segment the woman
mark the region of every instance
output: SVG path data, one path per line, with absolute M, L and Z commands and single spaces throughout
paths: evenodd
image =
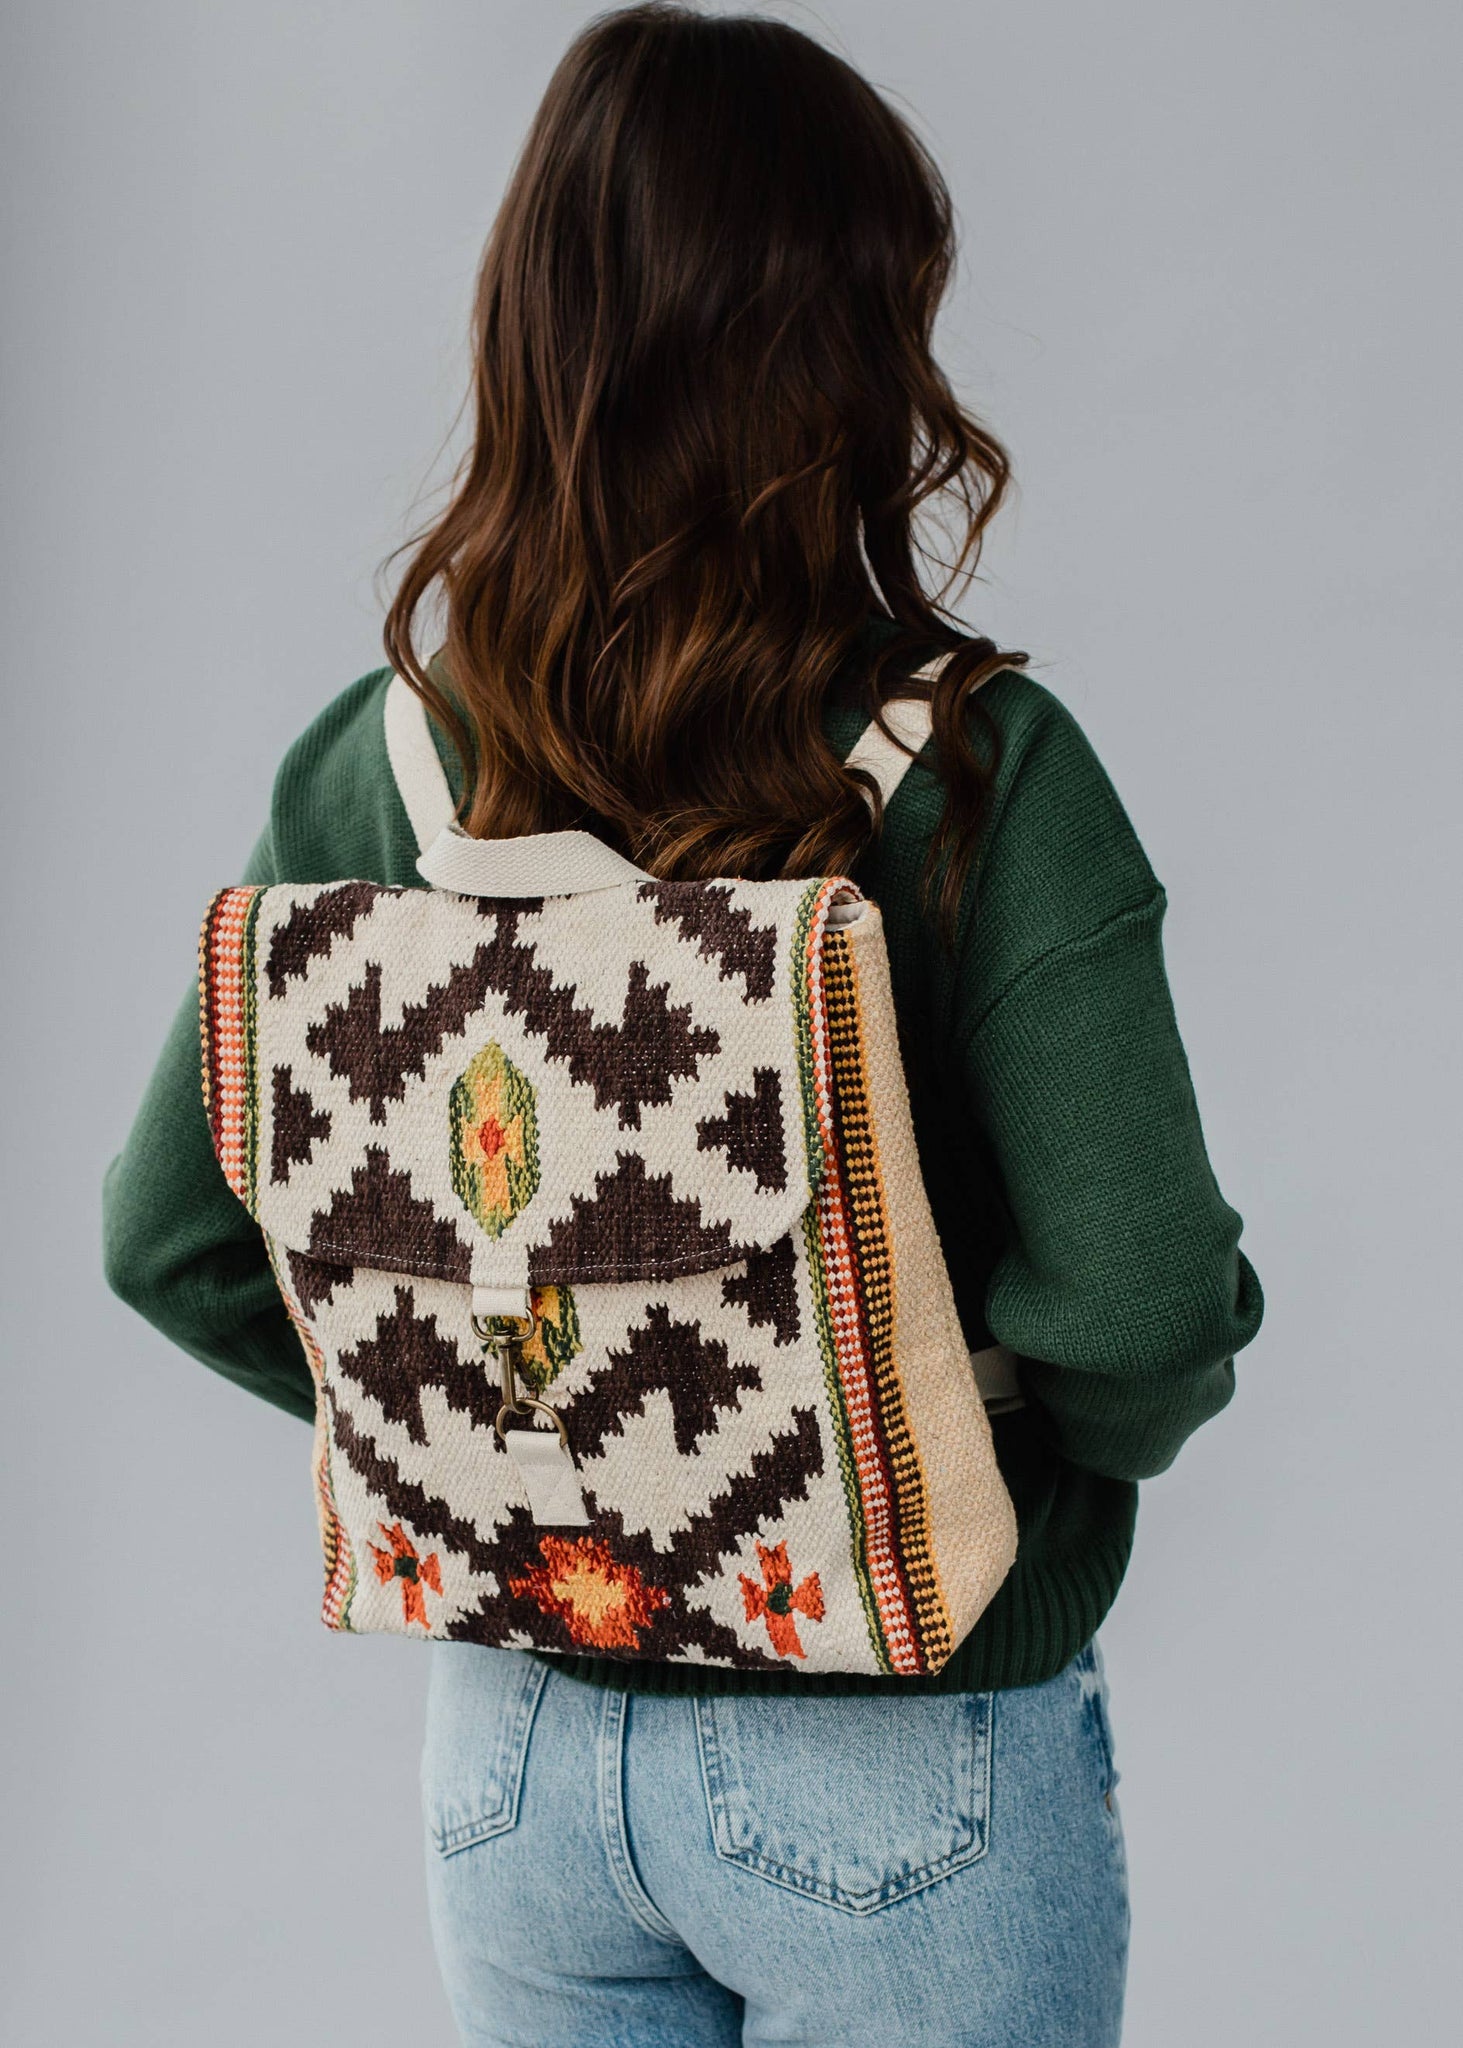
M 432 1916 L 449 1994 L 467 2042 L 1105 2044 L 1118 2040 L 1127 1931 L 1124 1863 L 1097 1630 L 1131 1552 L 1138 1480 L 1160 1471 L 1233 1390 L 1232 1356 L 1257 1330 L 1261 1296 L 1209 1167 L 1161 960 L 1162 891 L 1093 751 L 1061 705 L 988 642 L 963 637 L 923 585 L 917 515 L 942 508 L 957 572 L 970 569 L 1009 479 L 1002 447 L 958 405 L 930 350 L 954 251 L 950 203 L 937 171 L 905 125 L 847 65 L 784 25 L 640 6 L 593 23 L 553 78 L 486 249 L 475 318 L 476 437 L 449 506 L 413 552 L 384 634 L 391 664 L 429 707 L 467 831 L 497 838 L 585 827 L 659 877 L 853 875 L 883 907 L 921 1164 L 971 1347 L 1014 1354 L 1017 1386 L 992 1425 L 1020 1528 L 1016 1565 L 973 1631 L 935 1679 L 822 1678 L 436 1644 L 424 1772 Z M 188 998 L 107 1191 L 108 1271 L 118 1292 L 201 1360 L 294 1413 L 313 1414 L 312 1384 L 254 1227 L 215 1165 L 200 1098 L 194 1000 Z M 384 669 L 337 697 L 286 757 L 247 879 L 420 881 L 383 734 Z M 844 760 L 872 713 L 927 692 L 934 737 L 884 813 Z M 423 604 L 440 597 L 446 634 L 430 662 L 418 650 Z

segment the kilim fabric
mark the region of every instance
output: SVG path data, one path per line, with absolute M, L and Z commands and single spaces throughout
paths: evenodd
M 1126 809 L 1077 717 L 1032 674 L 1006 670 L 982 688 L 974 742 L 1000 736 L 993 803 L 951 948 L 932 931 L 921 878 L 945 797 L 931 749 L 902 782 L 853 878 L 881 910 L 919 1166 L 969 1349 L 1001 1343 L 1017 1356 L 1026 1407 L 993 1420 L 996 1455 L 1018 1515 L 1018 1555 L 998 1592 L 938 1674 L 814 1673 L 794 1654 L 756 1668 L 557 1651 L 559 1666 L 590 1682 L 695 1694 L 973 1691 L 1040 1684 L 1064 1667 L 1099 1627 L 1117 1595 L 1132 1551 L 1140 1481 L 1170 1466 L 1188 1437 L 1226 1406 L 1235 1386 L 1234 1358 L 1261 1327 L 1262 1291 L 1241 1244 L 1241 1219 L 1216 1183 L 1163 962 L 1165 895 Z M 106 1275 L 117 1294 L 190 1358 L 291 1416 L 318 1414 L 309 1353 L 276 1285 L 262 1233 L 219 1167 L 199 1086 L 198 991 L 184 989 L 127 1139 L 108 1170 L 103 1207 Z M 326 919 L 342 920 L 379 885 L 422 889 L 417 843 L 388 758 L 383 718 L 390 673 L 377 669 L 332 696 L 283 755 L 241 882 L 332 885 Z M 786 1239 L 731 1270 L 722 1294 L 765 1328 L 791 1328 L 793 1245 Z M 891 622 L 874 617 L 823 710 L 829 756 L 845 758 L 868 724 L 863 680 Z M 715 906 L 667 892 L 665 911 L 742 958 L 755 979 L 767 969 L 749 933 L 719 930 Z M 295 1072 L 273 1123 L 282 1174 L 322 1113 Z M 758 1116 L 742 1105 L 716 1111 L 711 1121 L 756 1171 Z M 808 1575 L 793 1556 L 767 1580 L 754 1551 L 746 1579 L 795 1604 Z M 635 1371 L 654 1373 L 659 1323 L 634 1346 Z M 460 797 L 465 773 L 440 730 L 436 748 Z M 1117 674 L 1089 692 L 1095 717 L 1123 682 Z M 786 1619 L 801 1641 L 819 1628 L 793 1603 Z M 358 1577 L 378 1570 L 370 1551 L 353 1558 Z M 303 960 L 314 940 L 305 922 L 294 941 Z M 938 1507 L 954 1490 L 931 1486 L 939 1548 Z M 158 917 L 134 893 L 128 915 Z
M 878 910 L 832 930 L 829 909 L 857 895 L 840 881 L 672 884 L 641 880 L 572 897 L 502 900 L 357 884 L 229 888 L 211 906 L 200 940 L 204 1083 L 213 1144 L 231 1186 L 259 1223 L 317 1387 L 316 1481 L 328 1624 L 628 1659 L 919 1677 L 939 1672 L 1010 1569 L 1016 1530 L 918 1171 Z M 497 1430 L 498 1375 L 473 1329 L 474 1289 L 516 1289 L 532 1300 L 536 1322 L 522 1377 L 562 1420 L 582 1489 L 586 1528 L 542 1523 Z

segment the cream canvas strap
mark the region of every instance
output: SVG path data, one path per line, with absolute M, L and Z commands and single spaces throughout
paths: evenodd
M 1016 1355 L 1003 1345 L 994 1345 L 971 1353 L 971 1364 L 981 1396 L 989 1414 L 1001 1414 L 1024 1405 L 1017 1369 Z
M 930 737 L 932 709 L 930 699 L 894 699 L 882 706 L 882 722 L 871 721 L 855 743 L 844 762 L 846 768 L 860 770 L 871 776 L 886 808 L 915 758 Z M 915 680 L 934 680 L 945 665 L 948 655 L 916 672 Z
M 439 758 L 423 702 L 401 677 L 393 674 L 386 693 L 384 708 L 385 738 L 390 765 L 420 851 L 424 852 L 454 819 L 456 809 L 448 780 Z
M 391 767 L 419 847 L 423 855 L 454 821 L 456 809 L 422 701 L 400 676 L 392 675 L 384 705 L 385 738 Z M 931 705 L 928 699 L 894 699 L 883 707 L 882 723 L 871 721 L 853 747 L 844 764 L 870 774 L 887 806 L 914 758 L 931 737 Z M 952 656 L 946 654 L 915 672 L 914 680 L 934 681 Z
M 392 675 L 384 705 L 385 738 L 391 767 L 420 851 L 424 855 L 454 823 L 456 809 L 422 701 L 400 676 Z M 882 722 L 871 721 L 848 754 L 845 765 L 871 775 L 886 808 L 914 759 L 931 736 L 931 702 L 926 698 L 892 700 L 883 707 Z M 914 680 L 934 681 L 952 656 L 946 654 L 915 672 Z M 628 878 L 629 863 L 620 863 L 622 871 L 612 876 L 607 871 L 603 887 Z M 524 843 L 534 847 L 537 861 L 547 849 L 531 840 Z M 461 886 L 444 878 L 438 886 Z M 620 858 L 605 850 L 617 864 Z M 444 851 L 444 862 L 454 858 Z
M 383 714 L 387 751 L 396 783 L 419 847 L 418 872 L 434 886 L 462 895 L 545 896 L 583 893 L 646 878 L 644 872 L 588 832 L 565 831 L 494 840 L 475 839 L 458 825 L 452 793 L 433 740 L 425 705 L 400 676 L 393 676 L 387 688 Z
M 932 734 L 932 704 L 929 698 L 896 698 L 882 706 L 881 721 L 870 721 L 843 763 L 848 768 L 861 770 L 873 778 L 886 809 L 911 765 Z M 953 656 L 953 650 L 915 671 L 911 680 L 935 682 Z

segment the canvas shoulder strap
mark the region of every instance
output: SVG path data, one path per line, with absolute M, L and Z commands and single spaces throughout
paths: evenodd
M 845 759 L 845 767 L 862 770 L 873 778 L 886 809 L 911 765 L 932 734 L 932 707 L 930 699 L 899 698 L 884 704 L 881 723 L 871 720 Z M 915 672 L 911 680 L 934 682 L 954 656 L 953 652 L 940 656 Z M 977 687 L 992 679 L 987 675 Z
M 458 893 L 528 896 L 582 893 L 647 878 L 642 870 L 586 831 L 562 831 L 510 839 L 484 840 L 471 837 L 456 823 L 456 806 L 432 736 L 426 707 L 401 677 L 392 675 L 382 711 L 389 763 L 420 851 L 416 870 L 433 886 Z
M 424 703 L 400 676 L 392 675 L 386 694 L 384 709 L 385 737 L 390 764 L 420 851 L 425 852 L 454 818 L 455 808 L 448 781 L 435 747 Z M 884 707 L 882 724 L 871 721 L 848 754 L 845 765 L 871 775 L 886 808 L 914 759 L 931 736 L 931 704 L 922 699 L 894 699 Z M 947 654 L 916 672 L 915 679 L 933 681 L 950 658 Z
M 931 736 L 931 702 L 927 699 L 893 699 L 883 707 L 883 724 L 871 720 L 845 759 L 845 767 L 863 771 L 873 778 L 886 809 L 914 759 Z M 916 672 L 915 679 L 934 681 L 950 657 L 945 656 Z
M 384 706 L 384 727 L 388 756 L 397 787 L 421 852 L 426 850 L 455 818 L 455 806 L 448 781 L 436 749 L 424 704 L 400 676 L 393 674 L 387 689 Z

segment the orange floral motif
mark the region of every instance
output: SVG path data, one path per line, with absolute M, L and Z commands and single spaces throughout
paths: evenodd
M 548 1534 L 540 1540 L 539 1549 L 544 1562 L 509 1583 L 512 1595 L 533 1599 L 541 1611 L 562 1620 L 574 1644 L 601 1649 L 639 1649 L 639 1630 L 649 1626 L 658 1610 L 669 1603 L 669 1595 L 663 1588 L 647 1583 L 637 1568 L 616 1560 L 606 1542 L 590 1536 L 569 1540 Z
M 374 1544 L 368 1544 L 378 1579 L 383 1585 L 395 1579 L 400 1585 L 405 1623 L 428 1625 L 423 1586 L 440 1595 L 442 1590 L 439 1562 L 436 1552 L 421 1557 L 404 1532 L 400 1522 L 389 1525 L 377 1523 L 391 1548 L 384 1549 Z
M 796 1628 L 795 1613 L 800 1613 L 811 1621 L 822 1621 L 825 1611 L 820 1580 L 816 1572 L 810 1573 L 794 1588 L 785 1540 L 770 1550 L 758 1540 L 756 1546 L 763 1581 L 760 1585 L 742 1574 L 740 1578 L 747 1620 L 765 1619 L 773 1649 L 781 1656 L 806 1657 Z

